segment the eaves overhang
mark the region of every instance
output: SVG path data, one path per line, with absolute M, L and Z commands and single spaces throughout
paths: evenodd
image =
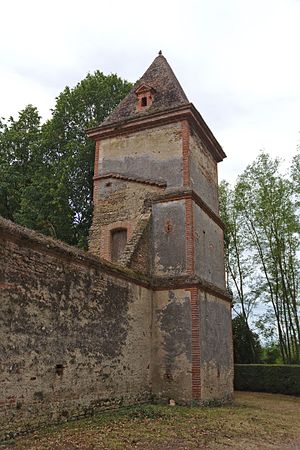
M 205 145 L 217 162 L 221 162 L 227 156 L 215 137 L 198 111 L 192 103 L 181 106 L 151 113 L 148 111 L 146 115 L 141 115 L 136 118 L 121 121 L 105 125 L 105 124 L 87 130 L 87 137 L 96 141 L 121 135 L 125 135 L 142 130 L 180 121 L 187 120 L 194 131 L 204 141 Z

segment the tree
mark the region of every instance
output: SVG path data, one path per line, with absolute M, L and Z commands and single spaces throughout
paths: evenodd
M 7 124 L 1 122 L 0 153 L 2 170 L 0 184 L 0 213 L 6 217 L 19 223 L 75 245 L 86 247 L 88 232 L 91 224 L 94 153 L 94 143 L 86 138 L 86 129 L 100 124 L 104 119 L 129 91 L 131 84 L 114 75 L 106 76 L 97 70 L 93 75 L 90 74 L 73 88 L 66 87 L 58 97 L 51 118 L 42 126 L 36 109 L 30 106 L 23 111 L 16 122 L 11 118 Z
M 236 188 L 239 200 L 238 208 L 242 212 L 245 227 L 249 236 L 250 250 L 253 254 L 253 258 L 258 276 L 260 297 L 263 302 L 272 307 L 272 315 L 269 319 L 274 319 L 277 330 L 282 358 L 285 363 L 300 362 L 300 350 L 299 305 L 297 300 L 299 292 L 299 262 L 296 254 L 299 249 L 299 222 L 293 198 L 293 183 L 279 173 L 279 163 L 277 159 L 273 160 L 265 153 L 261 153 L 255 162 L 249 166 L 239 178 Z
M 235 314 L 242 315 L 249 328 L 248 320 L 257 299 L 257 294 L 253 286 L 254 267 L 250 255 L 251 254 L 247 230 L 244 225 L 243 213 L 239 207 L 240 201 L 238 197 L 239 191 L 234 188 L 232 189 L 226 181 L 221 181 L 219 188 L 220 214 L 225 226 L 224 240 L 226 277 L 227 287 L 233 294 L 233 303 Z
M 291 172 L 291 176 L 293 184 L 293 188 L 295 196 L 297 201 L 296 201 L 298 208 L 300 205 L 300 147 L 298 147 L 298 151 L 296 155 L 294 157 L 292 163 Z
M 254 320 L 252 313 L 254 305 L 260 302 L 260 318 L 256 322 L 257 327 L 267 340 L 278 338 L 282 360 L 286 363 L 300 362 L 299 303 L 299 279 L 300 275 L 299 258 L 299 216 L 297 210 L 299 203 L 299 175 L 300 159 L 298 154 L 293 161 L 291 179 L 281 174 L 279 161 L 262 152 L 254 162 L 248 166 L 233 188 L 223 181 L 220 187 L 220 212 L 225 225 L 225 250 L 228 288 L 233 292 L 234 310 L 244 321 L 244 330 L 247 335 Z
M 24 193 L 31 183 L 32 178 L 40 163 L 41 126 L 39 113 L 34 106 L 28 105 L 25 109 L 20 112 L 17 121 L 10 117 L 7 122 L 1 121 L 0 124 L 0 214 L 5 217 L 13 221 L 22 222 L 22 216 L 23 208 L 22 201 Z
M 257 362 L 259 358 L 257 343 L 257 338 L 251 330 L 249 322 L 249 318 L 255 305 L 258 296 L 254 278 L 255 274 L 253 263 L 251 260 L 249 242 L 247 232 L 244 225 L 242 212 L 239 207 L 238 191 L 235 189 L 231 189 L 228 183 L 224 181 L 219 185 L 220 214 L 225 226 L 224 240 L 225 258 L 225 264 L 227 287 L 233 294 L 233 306 L 236 316 L 233 320 L 234 348 L 236 362 Z
M 260 362 L 261 348 L 260 343 L 258 337 L 249 327 L 243 315 L 238 315 L 232 320 L 233 334 L 234 362 L 237 364 L 252 364 Z
M 52 199 L 52 211 L 47 212 L 50 221 L 57 237 L 69 243 L 86 247 L 88 232 L 91 224 L 92 214 L 92 197 L 94 162 L 94 143 L 86 138 L 86 130 L 101 123 L 128 92 L 131 87 L 130 83 L 122 80 L 115 75 L 106 76 L 99 71 L 89 75 L 72 89 L 66 87 L 62 93 L 58 96 L 51 120 L 46 123 L 43 129 L 45 156 L 45 163 L 51 166 L 55 180 Z

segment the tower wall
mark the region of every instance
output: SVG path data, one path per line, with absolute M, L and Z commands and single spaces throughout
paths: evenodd
M 145 207 L 144 202 L 147 197 L 161 192 L 162 188 L 145 184 L 113 178 L 99 179 L 94 181 L 94 208 L 92 225 L 90 230 L 89 245 L 89 250 L 94 254 L 107 260 L 111 259 L 110 247 L 111 243 L 111 238 L 110 233 L 115 228 L 126 228 L 128 232 L 128 240 L 130 240 Z
M 191 129 L 189 143 L 189 156 L 190 178 L 190 186 L 199 197 L 217 214 L 219 213 L 218 186 L 217 163 L 210 152 L 208 150 L 200 137 Z
M 191 312 L 190 303 L 191 299 L 190 292 L 184 289 L 176 289 L 172 290 L 160 290 L 155 292 L 153 296 L 153 321 L 152 344 L 152 392 L 155 399 L 166 401 L 172 399 L 179 403 L 189 403 L 193 401 L 192 390 L 192 355 Z
M 177 186 L 182 186 L 182 153 L 181 128 L 179 123 L 172 123 L 174 124 L 162 125 L 154 128 L 150 128 L 128 134 L 109 138 L 100 142 L 98 162 L 98 167 L 95 174 L 101 175 L 105 173 L 114 172 L 128 176 L 136 177 L 153 180 L 162 180 L 167 182 L 168 187 Z
M 145 200 L 156 194 L 162 193 L 166 187 L 183 186 L 182 140 L 180 123 L 174 123 L 131 133 L 101 140 L 96 143 L 94 192 L 93 197 L 94 210 L 92 227 L 90 231 L 89 248 L 92 253 L 109 260 L 110 256 L 110 231 L 117 227 L 125 227 L 128 231 L 128 239 L 129 241 L 144 208 Z M 100 178 L 109 174 L 115 174 L 119 177 L 126 176 L 127 180 L 120 178 Z
M 179 276 L 186 273 L 186 240 L 184 239 L 186 227 L 186 213 L 184 200 L 175 200 L 175 201 L 156 203 L 152 206 L 153 224 L 153 232 L 152 237 L 153 255 L 152 266 L 154 275 L 163 276 Z
M 121 225 L 127 219 L 129 233 L 133 233 L 128 245 L 132 248 L 132 258 L 128 258 L 129 248 L 125 248 L 125 257 L 120 262 L 128 261 L 127 267 L 133 267 L 136 260 L 149 262 L 149 270 L 145 272 L 150 275 L 153 288 L 151 358 L 152 376 L 151 387 L 154 397 L 165 400 L 171 398 L 181 403 L 200 402 L 213 399 L 221 400 L 230 397 L 232 390 L 232 373 L 231 320 L 230 297 L 225 288 L 223 226 L 219 214 L 217 165 L 226 155 L 198 112 L 188 100 L 166 60 L 160 54 L 137 84 L 106 121 L 97 128 L 90 131 L 90 137 L 99 141 L 97 145 L 95 171 L 96 178 L 110 173 L 132 178 L 107 193 L 102 180 L 95 179 L 94 216 L 91 238 L 91 249 L 96 249 L 96 254 L 104 255 L 98 249 L 100 240 L 108 242 L 103 229 Z M 145 208 L 149 214 L 146 234 L 141 234 L 139 217 L 144 215 Z M 144 185 L 139 189 L 133 178 L 142 178 Z M 149 181 L 157 187 L 150 189 Z M 149 96 L 142 101 L 147 92 Z
M 224 400 L 232 398 L 233 386 L 233 356 L 231 322 L 231 304 L 228 300 L 223 299 L 216 295 L 211 294 L 199 289 L 199 327 L 200 349 L 200 357 L 201 401 L 217 400 L 220 399 Z
M 199 276 L 206 281 L 222 289 L 225 289 L 224 249 L 223 230 L 217 222 L 213 219 L 199 206 L 194 201 L 193 210 L 195 234 L 194 233 L 195 239 L 194 243 L 195 247 L 195 274 Z

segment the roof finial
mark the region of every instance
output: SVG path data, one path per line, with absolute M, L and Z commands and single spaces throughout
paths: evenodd
M 162 56 L 162 51 L 160 50 L 158 54 L 160 56 Z

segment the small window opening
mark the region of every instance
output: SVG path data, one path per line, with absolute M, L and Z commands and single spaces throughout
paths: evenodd
M 165 224 L 165 232 L 167 233 L 171 233 L 173 229 L 172 223 L 168 220 Z
M 127 229 L 117 229 L 111 231 L 111 260 L 115 262 L 117 262 L 120 258 L 123 252 L 127 242 Z
M 141 101 L 141 105 L 142 107 L 146 107 L 147 105 L 147 97 L 142 97 Z
M 106 187 L 110 187 L 112 183 L 111 182 L 107 182 L 105 185 Z

